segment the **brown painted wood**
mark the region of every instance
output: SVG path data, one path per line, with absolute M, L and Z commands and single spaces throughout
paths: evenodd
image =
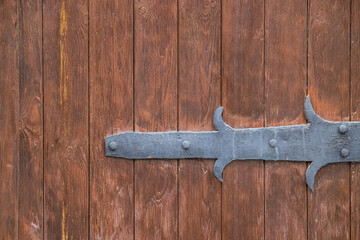
M 320 170 L 315 183 L 315 192 L 309 191 L 304 183 L 306 163 L 235 161 L 225 169 L 223 186 L 213 176 L 213 160 L 199 160 L 135 161 L 104 157 L 104 136 L 125 131 L 211 130 L 213 113 L 217 106 L 224 105 L 224 120 L 234 128 L 287 125 L 304 123 L 303 104 L 306 93 L 306 57 L 308 53 L 308 88 L 315 110 L 328 120 L 359 121 L 360 29 L 360 0 L 325 0 L 294 1 L 199 0 L 80 1 L 2 0 L 0 4 L 0 170 L 0 239 L 253 239 L 360 239 L 360 165 L 355 164 L 332 164 Z
M 19 161 L 18 146 L 19 140 L 18 135 L 19 105 L 19 76 L 18 53 L 19 35 L 18 12 L 18 2 L 10 0 L 0 1 L 0 94 L 0 184 L 0 239 L 18 239 L 18 198 L 17 194 L 18 188 L 18 171 Z
M 40 0 L 32 0 L 30 1 L 19 1 L 19 23 L 20 33 L 19 56 L 19 74 L 20 79 L 19 88 L 19 121 L 20 119 L 19 134 L 20 139 L 19 146 L 19 235 L 19 239 L 43 239 L 43 135 L 43 114 L 42 71 L 42 4 Z
M 345 1 L 333 0 L 331 1 L 310 1 L 309 8 L 309 30 L 308 87 L 315 111 L 322 117 L 329 120 L 340 121 L 349 121 L 349 77 L 350 21 L 350 1 Z M 349 163 L 343 164 L 332 164 L 322 168 L 316 176 L 314 192 L 308 191 L 309 202 L 308 209 L 309 216 L 308 225 L 308 239 L 350 239 L 350 204 Z
M 351 121 L 360 121 L 360 0 L 352 0 L 351 3 L 352 4 L 351 9 L 351 67 L 350 71 L 351 75 L 351 85 L 350 89 L 351 93 Z M 353 163 L 351 166 L 351 233 L 351 239 L 360 239 L 360 174 L 360 163 Z
M 89 192 L 88 151 L 88 72 L 88 10 L 87 1 L 63 1 L 44 1 L 43 31 L 44 47 L 44 144 L 45 206 L 45 239 L 88 239 Z
M 304 104 L 306 93 L 307 42 L 306 36 L 307 22 L 307 2 L 302 0 L 290 1 L 268 0 L 266 4 L 265 29 L 265 68 L 266 126 L 280 126 L 306 123 L 304 116 Z M 266 162 L 265 167 L 265 239 L 307 239 L 307 201 L 305 177 L 306 162 L 281 162 Z
M 222 102 L 224 108 L 224 121 L 234 128 L 257 127 L 263 126 L 264 114 L 264 79 L 264 1 L 259 1 L 228 0 L 223 2 L 222 11 Z M 222 186 L 222 239 L 264 239 L 264 163 L 260 161 L 234 161 L 224 171 L 224 182 Z
M 135 67 L 134 89 L 135 93 L 135 131 L 168 131 L 177 129 L 177 0 L 141 0 L 135 2 Z M 176 239 L 178 226 L 177 175 L 177 160 L 171 160 L 166 161 L 152 160 L 142 161 L 135 161 L 135 239 Z
M 133 161 L 106 157 L 104 150 L 104 137 L 113 134 L 124 131 L 132 131 L 133 127 L 133 29 L 133 2 L 129 0 L 103 1 L 89 1 L 90 17 L 90 31 L 89 35 L 90 41 L 90 161 L 91 171 L 90 175 L 91 193 L 90 206 L 91 216 L 90 239 L 133 239 L 134 192 L 133 177 Z
M 196 131 L 214 130 L 212 120 L 215 109 L 220 105 L 220 78 L 221 44 L 220 40 L 221 14 L 221 4 L 219 0 L 214 1 L 204 0 L 199 1 L 181 0 L 179 4 L 179 130 Z M 221 239 L 221 183 L 214 177 L 213 170 L 214 160 L 180 160 L 179 165 L 179 239 Z

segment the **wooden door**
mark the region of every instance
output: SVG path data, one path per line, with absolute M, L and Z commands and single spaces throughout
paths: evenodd
M 236 128 L 289 125 L 305 123 L 303 104 L 306 95 L 310 94 L 316 113 L 329 120 L 355 121 L 360 119 L 360 0 L 264 0 L 258 1 L 229 0 L 0 0 L 0 239 L 255 239 L 360 239 L 360 164 L 332 164 L 321 169 L 316 179 L 314 193 L 308 189 L 305 182 L 306 163 L 250 161 L 235 161 L 226 168 L 222 185 L 213 175 L 214 160 L 129 160 L 106 157 L 104 153 L 104 136 L 127 131 L 147 131 L 213 130 L 212 117 L 217 106 L 224 106 L 224 121 Z

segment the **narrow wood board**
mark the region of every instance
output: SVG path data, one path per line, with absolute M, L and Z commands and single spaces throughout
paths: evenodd
M 223 1 L 222 12 L 222 104 L 224 108 L 224 119 L 226 123 L 235 128 L 262 127 L 264 122 L 264 23 L 264 1 L 257 1 L 230 0 Z M 264 161 L 235 161 L 226 167 L 223 174 L 224 182 L 222 186 L 222 239 L 264 239 Z
M 19 78 L 19 119 L 20 123 L 19 130 L 19 135 L 20 139 L 19 146 L 19 227 L 19 239 L 42 239 L 43 237 L 43 168 L 43 100 L 42 57 L 42 2 L 39 0 L 34 0 L 26 1 L 22 0 L 18 2 L 21 9 L 19 13 L 20 42 L 19 47 Z
M 88 135 L 88 108 L 89 104 L 88 99 L 88 8 L 86 0 L 74 1 L 50 1 L 44 1 L 44 22 L 43 36 L 44 42 L 44 145 L 45 203 L 45 239 L 88 239 L 89 194 Z
M 203 0 L 198 1 L 186 0 L 179 0 L 179 7 L 179 120 L 179 131 L 198 131 L 213 130 L 212 120 L 215 109 L 220 106 L 220 92 L 221 32 L 221 1 L 217 0 L 213 1 Z M 179 161 L 179 239 L 221 239 L 221 184 L 215 177 L 213 171 L 214 160 L 187 159 Z
M 360 121 L 360 0 L 351 0 L 351 40 L 351 67 L 350 71 L 351 75 L 350 89 L 351 97 L 351 121 Z M 360 163 L 353 163 L 351 166 L 351 224 L 351 239 L 360 239 L 360 174 Z
M 134 204 L 133 161 L 106 157 L 104 151 L 104 137 L 113 134 L 120 132 L 133 130 L 133 11 L 133 1 L 129 0 L 101 1 L 89 1 L 90 16 L 90 30 L 89 34 L 90 50 L 90 166 L 90 239 L 134 239 Z
M 306 123 L 304 116 L 304 103 L 306 95 L 307 39 L 307 2 L 302 0 L 288 1 L 270 0 L 266 2 L 265 30 L 265 65 L 266 127 L 302 124 Z M 307 239 L 307 201 L 305 177 L 306 162 L 286 162 L 282 161 L 276 162 L 270 161 L 265 163 L 265 239 Z
M 177 131 L 177 0 L 140 0 L 135 2 L 135 21 L 134 32 L 135 64 L 134 68 L 135 74 L 134 82 L 135 110 L 135 130 L 143 132 L 148 131 Z M 177 193 L 178 185 L 177 164 L 177 160 L 149 160 L 145 161 L 137 160 L 135 166 L 135 239 L 177 239 L 178 219 L 178 200 Z
M 9 0 L 0 1 L 0 81 L 0 164 L 0 204 L 1 208 L 0 215 L 0 239 L 18 239 L 18 175 L 19 159 L 18 146 L 19 142 L 18 133 L 19 109 L 19 75 L 18 52 L 19 36 L 18 13 L 18 2 Z
M 350 1 L 330 0 L 332 1 L 309 1 L 309 37 L 308 42 L 309 46 L 308 69 L 308 88 L 315 111 L 322 117 L 328 120 L 339 121 L 349 121 L 349 97 L 350 41 Z M 343 163 L 341 164 L 332 164 L 322 168 L 316 176 L 314 192 L 308 191 L 309 202 L 308 205 L 308 239 L 337 239 L 341 240 L 350 239 L 350 188 L 349 163 Z

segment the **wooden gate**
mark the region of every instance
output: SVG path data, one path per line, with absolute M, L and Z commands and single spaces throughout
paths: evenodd
M 223 185 L 212 174 L 213 160 L 133 161 L 104 157 L 104 136 L 126 131 L 212 130 L 212 115 L 218 106 L 224 106 L 224 120 L 235 128 L 286 125 L 305 123 L 303 104 L 306 94 L 310 94 L 316 113 L 329 120 L 360 120 L 360 0 L 265 0 L 259 1 L 230 0 L 0 0 L 0 239 L 257 239 L 360 239 L 360 164 L 334 164 L 321 169 L 317 177 L 313 193 L 305 185 L 306 163 L 247 161 L 235 161 L 225 169 Z

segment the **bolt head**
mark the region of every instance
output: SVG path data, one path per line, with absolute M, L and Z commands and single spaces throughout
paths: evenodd
M 271 139 L 269 142 L 270 147 L 275 148 L 277 145 L 277 140 L 275 139 Z
M 109 144 L 109 148 L 111 151 L 115 151 L 117 147 L 117 143 L 115 142 L 110 142 Z
M 342 152 L 340 152 L 342 157 L 344 158 L 348 156 L 349 156 L 349 150 L 345 148 L 340 151 Z
M 345 134 L 348 130 L 346 125 L 340 125 L 339 128 L 340 133 Z
M 183 141 L 182 144 L 183 149 L 187 150 L 188 149 L 190 148 L 190 142 L 188 141 Z

